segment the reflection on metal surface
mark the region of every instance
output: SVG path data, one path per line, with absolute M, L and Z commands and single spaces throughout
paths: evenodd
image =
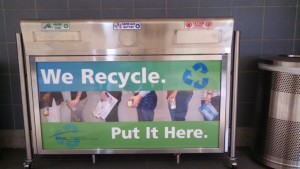
M 181 44 L 196 44 L 201 43 L 199 44 L 212 43 L 220 43 L 222 40 L 222 34 L 221 30 L 206 30 L 188 31 L 184 30 L 186 31 L 178 30 L 176 36 L 176 43 Z M 190 38 L 192 37 L 201 37 L 199 38 Z
M 267 64 L 261 63 L 259 63 L 259 68 L 265 70 L 274 71 L 278 71 L 290 73 L 295 74 L 299 72 L 300 68 L 298 67 L 292 67 L 282 66 L 278 66 L 272 65 L 272 66 Z
M 69 41 L 79 41 L 80 39 L 80 32 L 59 32 L 55 31 L 57 32 L 34 32 L 33 37 L 34 35 L 34 40 L 37 42 L 58 41 L 56 42 Z
M 137 43 L 137 37 L 138 39 L 137 35 L 138 36 L 136 31 L 123 30 L 119 32 L 118 38 L 120 43 L 125 46 L 132 46 Z
M 293 58 L 300 58 L 300 55 L 279 55 L 279 56 Z
M 182 61 L 191 60 L 221 60 L 225 58 L 226 61 L 227 57 L 226 59 L 224 55 L 156 55 L 144 56 L 140 55 L 136 56 L 132 56 L 122 55 L 118 56 L 114 55 L 104 56 L 73 56 L 69 55 L 67 61 L 64 57 L 60 56 L 50 56 L 46 57 L 42 56 L 31 56 L 32 60 L 32 61 L 45 62 L 51 61 L 68 62 L 72 61 L 76 62 L 85 61 L 146 61 L 144 60 L 151 61 L 162 61 L 167 60 L 165 61 L 177 59 L 178 60 L 184 60 Z M 226 64 L 224 68 L 223 71 L 226 67 Z

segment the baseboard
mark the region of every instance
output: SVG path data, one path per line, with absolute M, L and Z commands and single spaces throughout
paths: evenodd
M 0 147 L 3 148 L 25 148 L 25 135 L 24 130 L 0 130 Z

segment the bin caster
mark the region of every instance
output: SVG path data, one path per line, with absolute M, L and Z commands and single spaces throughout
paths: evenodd
M 238 168 L 238 164 L 236 158 L 229 158 L 228 167 L 230 167 L 230 169 L 237 169 Z
M 25 164 L 24 162 L 23 167 L 24 165 L 24 169 L 31 169 L 31 164 Z
M 238 165 L 236 161 L 232 161 L 234 162 L 231 162 L 230 167 L 230 169 L 237 169 L 238 167 Z
M 233 163 L 232 165 L 231 163 L 231 169 L 237 169 L 238 167 L 237 163 Z
M 24 169 L 32 169 L 33 167 L 32 166 L 32 162 L 25 162 L 23 163 Z

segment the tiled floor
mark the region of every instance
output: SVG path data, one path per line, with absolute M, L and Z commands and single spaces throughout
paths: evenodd
M 176 157 L 172 154 L 156 154 L 132 155 L 134 154 L 126 155 L 96 155 L 96 163 L 92 164 L 92 155 L 38 155 L 34 156 L 34 161 L 33 165 L 34 169 L 93 169 L 97 168 L 106 169 L 197 169 L 224 169 L 231 168 L 226 165 L 228 159 L 227 154 L 182 154 L 180 160 L 180 164 L 176 164 Z M 26 151 L 23 149 L 5 149 L 1 151 L 0 168 L 3 169 L 20 169 L 24 168 L 22 164 L 24 162 Z M 264 169 L 268 168 L 257 163 L 250 157 L 248 148 L 238 148 L 236 152 L 239 169 Z

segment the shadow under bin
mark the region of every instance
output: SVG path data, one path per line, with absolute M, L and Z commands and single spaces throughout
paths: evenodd
M 264 58 L 260 60 L 259 65 L 260 70 L 258 86 L 258 94 L 255 120 L 255 138 L 252 145 L 252 153 L 255 159 L 267 166 L 274 168 L 300 168 L 300 55 L 287 55 L 285 56 L 280 56 L 273 58 Z

